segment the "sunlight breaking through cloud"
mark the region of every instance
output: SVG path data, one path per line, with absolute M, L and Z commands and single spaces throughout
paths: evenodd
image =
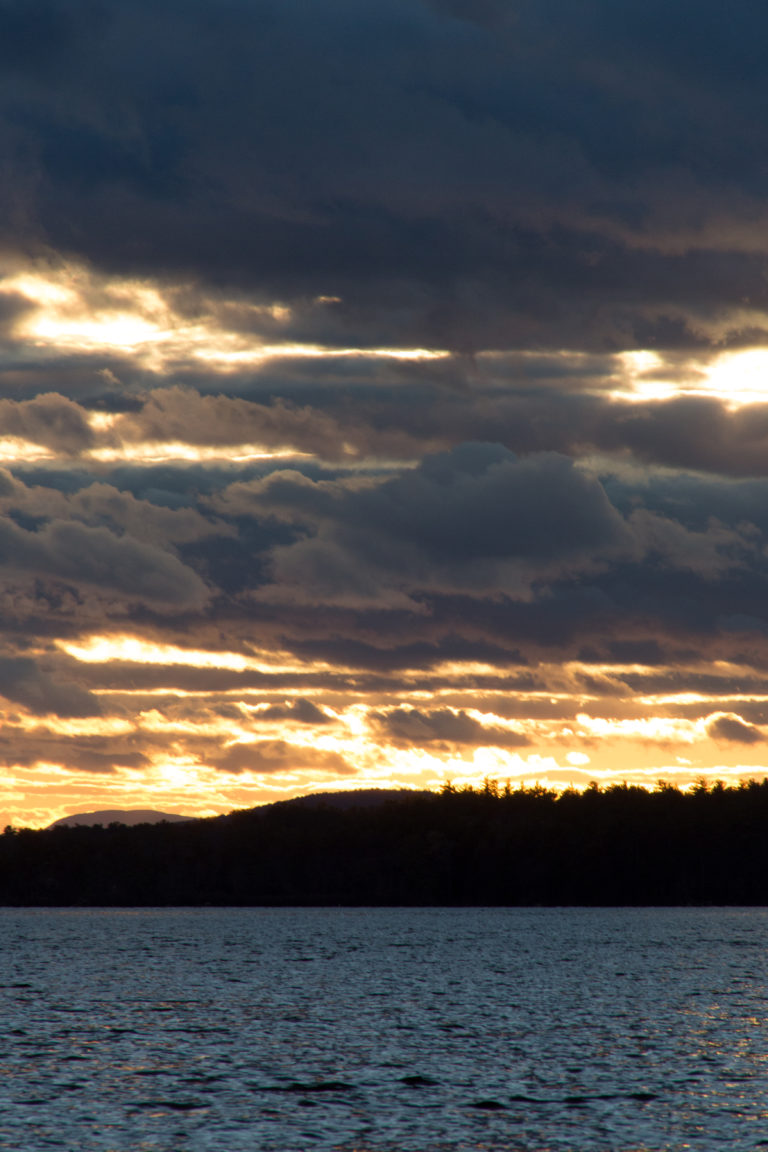
M 135 364 L 161 374 L 177 362 L 194 361 L 222 370 L 245 367 L 276 359 L 360 358 L 418 362 L 440 360 L 451 355 L 447 350 L 418 347 L 350 347 L 325 345 L 315 342 L 277 341 L 258 334 L 259 321 L 269 330 L 289 325 L 293 311 L 284 304 L 251 305 L 246 309 L 254 327 L 251 333 L 226 327 L 226 302 L 201 300 L 197 307 L 199 318 L 192 322 L 174 305 L 174 296 L 180 295 L 180 287 L 126 279 L 105 279 L 80 265 L 12 275 L 0 281 L 0 296 L 19 296 L 34 307 L 17 321 L 14 331 L 17 340 L 58 358 L 65 352 L 85 354 L 117 352 L 130 354 Z M 319 297 L 320 304 L 336 303 L 335 298 Z

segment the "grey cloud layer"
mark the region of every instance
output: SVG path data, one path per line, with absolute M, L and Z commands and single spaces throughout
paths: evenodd
M 717 639 L 730 653 L 768 634 L 765 599 L 768 490 L 764 479 L 738 480 L 650 471 L 639 482 L 616 472 L 602 477 L 556 452 L 517 456 L 499 444 L 465 444 L 407 467 L 375 472 L 324 472 L 312 463 L 285 471 L 275 462 L 253 477 L 231 482 L 243 469 L 113 469 L 101 479 L 54 471 L 0 475 L 0 543 L 6 624 L 46 634 L 71 635 L 76 628 L 122 627 L 126 615 L 153 635 L 174 637 L 194 624 L 199 643 L 240 649 L 250 637 L 270 646 L 286 643 L 307 657 L 324 654 L 348 667 L 388 672 L 447 661 L 479 659 L 502 667 L 548 646 L 655 663 L 666 659 L 672 636 L 707 651 Z M 241 674 L 220 672 L 235 684 Z
M 71 493 L 49 485 L 28 485 L 0 468 L 0 629 L 14 646 L 20 636 L 73 636 L 83 629 L 96 630 L 141 610 L 173 615 L 205 610 L 211 591 L 203 578 L 179 557 L 181 547 L 213 535 L 231 536 L 233 530 L 188 508 L 174 510 L 134 498 L 132 494 L 92 479 Z M 77 698 L 73 687 L 69 704 L 65 689 L 35 678 L 24 662 L 9 665 L 17 681 L 16 690 L 0 692 L 30 704 L 37 694 L 54 702 L 51 711 L 95 712 L 99 709 Z
M 531 742 L 524 733 L 491 725 L 484 725 L 461 710 L 442 709 L 424 710 L 412 708 L 400 708 L 373 717 L 387 735 L 404 744 L 429 744 L 436 741 L 449 745 L 491 746 L 512 748 L 525 746 Z
M 8 700 L 22 705 L 31 712 L 39 715 L 52 714 L 63 716 L 92 716 L 101 714 L 101 708 L 97 698 L 71 680 L 56 680 L 33 659 L 21 657 L 1 657 L 0 662 L 0 694 Z
M 741 717 L 730 715 L 720 715 L 708 725 L 708 733 L 717 740 L 746 745 L 757 743 L 765 740 L 765 735 L 757 728 L 751 724 L 744 722 Z
M 0 567 L 11 574 L 26 573 L 84 584 L 107 594 L 111 593 L 139 601 L 156 602 L 167 610 L 177 607 L 200 607 L 208 597 L 205 585 L 196 575 L 165 550 L 117 536 L 103 528 L 90 528 L 76 522 L 55 521 L 36 531 L 28 531 L 7 520 L 0 520 Z
M 296 471 L 278 471 L 263 480 L 231 486 L 212 504 L 221 514 L 274 517 L 292 524 L 300 535 L 294 542 L 273 547 L 270 560 L 272 584 L 262 593 L 278 600 L 313 600 L 321 603 L 406 605 L 401 596 L 455 593 L 527 601 L 554 584 L 582 580 L 621 565 L 638 565 L 652 556 L 657 567 L 713 578 L 754 559 L 757 529 L 748 525 L 730 527 L 713 519 L 694 530 L 671 516 L 639 507 L 622 517 L 597 479 L 560 454 L 544 453 L 519 458 L 498 444 L 465 444 L 447 453 L 425 457 L 417 467 L 382 481 L 315 481 Z
M 341 296 L 348 332 L 388 314 L 389 336 L 466 347 L 540 344 L 582 346 L 695 343 L 761 323 L 768 296 L 763 270 L 766 187 L 765 70 L 757 46 L 766 38 L 766 16 L 752 4 L 738 0 L 725 19 L 714 1 L 668 5 L 548 2 L 469 6 L 408 0 L 324 1 L 309 8 L 298 0 L 158 2 L 4 0 L 0 13 L 4 81 L 0 85 L 0 141 L 8 158 L 1 200 L 13 232 L 92 258 L 104 268 L 240 284 L 265 299 Z
M 3 435 L 17 437 L 48 448 L 60 453 L 77 455 L 93 446 L 95 438 L 87 420 L 87 415 L 81 407 L 66 397 L 53 393 L 47 393 L 26 401 L 0 400 L 0 429 Z
M 128 411 L 119 411 L 125 400 L 116 392 L 107 402 L 116 409 L 107 428 L 92 427 L 89 407 L 59 394 L 43 393 L 27 401 L 0 400 L 0 434 L 26 439 L 60 456 L 84 457 L 92 450 L 128 451 L 149 441 L 178 442 L 194 448 L 215 449 L 224 459 L 230 449 L 251 444 L 266 450 L 306 453 L 332 465 L 415 460 L 469 440 L 494 440 L 521 454 L 551 450 L 575 457 L 591 452 L 674 468 L 748 477 L 768 474 L 768 415 L 762 402 L 733 408 L 717 397 L 685 396 L 663 400 L 618 400 L 610 394 L 610 382 L 617 379 L 619 368 L 612 358 L 594 359 L 579 369 L 566 358 L 512 360 L 503 372 L 484 378 L 471 364 L 458 362 L 429 373 L 414 371 L 411 381 L 399 378 L 400 368 L 365 386 L 353 377 L 343 386 L 306 385 L 289 376 L 268 381 L 265 387 L 297 391 L 297 400 L 275 395 L 265 399 L 225 393 L 222 378 L 208 378 L 209 393 L 176 384 L 130 395 Z

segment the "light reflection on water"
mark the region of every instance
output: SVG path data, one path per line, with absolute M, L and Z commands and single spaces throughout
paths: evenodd
M 768 911 L 764 909 L 333 909 L 0 910 L 0 992 L 4 1033 L 0 1056 L 0 1148 L 34 1152 L 49 1148 L 142 1152 L 159 1150 L 397 1152 L 498 1149 L 590 1152 L 768 1147 Z

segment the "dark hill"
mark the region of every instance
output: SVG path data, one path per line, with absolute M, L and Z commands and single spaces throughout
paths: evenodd
M 632 905 L 721 904 L 768 905 L 768 779 L 732 788 L 702 786 L 687 794 L 665 785 L 652 792 L 627 785 L 558 794 L 541 788 L 500 791 L 491 783 L 482 791 L 448 789 L 439 794 L 390 792 L 372 804 L 366 792 L 350 807 L 316 797 L 246 810 L 211 819 L 134 826 L 56 827 L 41 831 L 8 829 L 0 838 L 0 905 Z
M 48 828 L 54 828 L 64 826 L 90 826 L 100 824 L 106 826 L 113 823 L 118 823 L 130 826 L 138 824 L 152 824 L 162 822 L 182 822 L 190 819 L 190 817 L 153 810 L 139 809 L 127 810 L 103 810 L 87 813 L 75 814 L 63 817 L 51 824 Z
M 241 815 L 245 813 L 257 813 L 279 805 L 287 805 L 316 808 L 325 807 L 344 810 L 348 809 L 377 807 L 396 799 L 406 799 L 421 796 L 429 796 L 434 794 L 423 790 L 372 788 L 330 792 L 312 793 L 256 807 L 251 809 L 238 810 L 227 815 Z

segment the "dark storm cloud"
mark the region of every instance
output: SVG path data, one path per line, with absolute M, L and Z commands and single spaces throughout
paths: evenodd
M 0 90 L 0 142 L 7 160 L 0 204 L 13 232 L 92 259 L 106 269 L 242 285 L 255 299 L 355 298 L 347 330 L 388 314 L 390 337 L 471 348 L 490 344 L 629 347 L 651 341 L 694 344 L 749 325 L 768 300 L 762 260 L 766 187 L 765 69 L 758 47 L 768 31 L 762 9 L 740 0 L 723 14 L 717 4 L 566 3 L 449 2 L 328 0 L 309 7 L 298 0 L 156 2 L 5 0 L 0 9 L 0 42 L 5 62 Z

